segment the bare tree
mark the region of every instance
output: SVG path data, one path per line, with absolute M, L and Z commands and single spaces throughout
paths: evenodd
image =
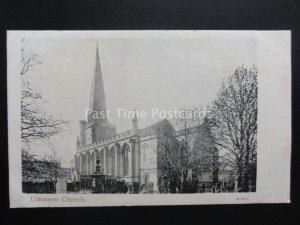
M 29 72 L 32 68 L 33 67 L 37 64 L 41 64 L 41 63 L 38 59 L 38 54 L 34 54 L 28 55 L 25 53 L 25 48 L 22 48 L 21 51 L 21 59 L 22 67 L 21 65 L 20 75 L 24 75 Z M 23 39 L 22 41 L 24 44 L 25 39 Z
M 38 141 L 43 141 L 49 144 L 51 144 L 49 139 L 63 131 L 63 126 L 67 123 L 64 120 L 55 118 L 49 113 L 43 110 L 43 105 L 45 102 L 40 91 L 36 88 L 34 88 L 28 77 L 30 72 L 36 64 L 41 64 L 38 60 L 38 54 L 29 55 L 25 54 L 24 48 L 21 49 L 21 62 L 22 64 L 20 74 L 22 82 L 21 91 L 21 138 L 23 143 L 22 150 L 22 171 L 23 179 L 26 180 L 30 177 L 34 179 L 51 177 L 53 178 L 57 178 L 57 172 L 60 166 L 59 160 L 48 156 L 38 157 L 30 151 L 32 144 Z
M 171 192 L 174 192 L 174 187 L 176 187 L 179 192 L 185 192 L 190 190 L 188 186 L 188 176 L 190 175 L 194 179 L 204 171 L 209 171 L 213 173 L 218 163 L 217 154 L 217 149 L 215 148 L 211 139 L 212 137 L 209 130 L 209 126 L 207 126 L 204 119 L 196 116 L 201 109 L 194 107 L 190 109 L 182 109 L 180 111 L 185 113 L 171 121 L 171 123 L 160 127 L 158 132 L 159 148 L 158 162 L 159 168 L 162 173 L 169 181 Z
M 250 181 L 252 186 L 256 181 L 256 159 L 257 137 L 257 70 L 255 66 L 249 70 L 243 67 L 237 68 L 233 75 L 224 80 L 218 93 L 217 98 L 213 103 L 210 111 L 211 111 L 209 120 L 215 143 L 222 151 L 220 154 L 220 158 L 223 162 L 234 170 L 236 174 L 239 188 L 243 191 L 249 191 L 249 183 Z
M 51 114 L 46 112 L 42 109 L 41 105 L 43 101 L 42 96 L 38 90 L 32 88 L 30 82 L 22 79 L 21 96 L 21 137 L 23 142 L 27 144 L 35 140 L 48 139 L 53 136 L 58 134 L 63 131 L 63 126 L 66 122 L 60 119 L 55 119 Z
M 172 126 L 168 120 L 163 120 L 157 128 L 158 146 L 158 168 L 161 173 L 159 179 L 159 187 L 161 192 L 170 192 L 175 193 L 176 191 L 177 184 L 176 184 L 178 176 L 178 160 L 177 158 L 178 154 L 178 150 L 180 145 L 177 139 L 176 131 Z

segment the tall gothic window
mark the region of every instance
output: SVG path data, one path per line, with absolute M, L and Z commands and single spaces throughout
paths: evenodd
M 143 152 L 143 159 L 144 163 L 146 160 L 146 156 L 147 152 L 146 154 L 147 148 L 148 146 L 144 143 L 142 148 Z
M 118 149 L 116 150 L 117 154 L 117 169 L 116 173 L 117 171 L 117 176 L 120 177 L 122 176 L 121 171 L 121 167 L 122 169 L 121 165 L 122 161 L 121 163 L 122 159 L 120 158 L 122 157 L 121 153 L 121 149 Z
M 101 150 L 100 157 L 101 172 L 103 175 L 104 173 L 104 150 Z
M 113 148 L 110 153 L 111 159 L 111 165 L 110 163 L 111 167 L 111 175 L 113 175 L 114 177 L 115 173 L 115 153 Z
M 124 158 L 123 162 L 123 166 L 124 176 L 128 175 L 129 169 L 128 155 L 128 151 L 129 149 L 127 145 L 126 145 L 125 149 L 124 147 L 122 154 L 123 152 L 123 160 Z

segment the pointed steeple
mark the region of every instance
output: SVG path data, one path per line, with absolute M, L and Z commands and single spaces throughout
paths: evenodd
M 90 109 L 92 112 L 88 119 L 88 122 L 97 121 L 108 123 L 106 112 L 107 112 L 105 94 L 103 80 L 100 62 L 100 60 L 98 48 L 98 44 L 97 42 L 96 55 L 94 71 L 94 75 L 92 85 L 90 103 Z M 92 118 L 92 116 L 96 114 L 93 112 L 97 112 L 99 119 L 95 118 L 96 117 Z M 105 115 L 105 118 L 101 118 L 104 117 L 101 115 Z

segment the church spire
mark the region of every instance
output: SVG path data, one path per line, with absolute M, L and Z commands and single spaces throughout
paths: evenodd
M 108 122 L 106 114 L 107 112 L 105 94 L 103 80 L 100 62 L 99 52 L 98 48 L 98 44 L 97 42 L 96 55 L 94 71 L 94 75 L 92 85 L 91 94 L 90 105 L 90 109 L 92 112 L 88 119 L 89 122 L 96 121 L 100 121 L 105 123 L 109 123 Z M 92 115 L 97 115 L 95 113 L 96 111 L 99 119 L 95 118 L 91 118 L 94 116 Z M 106 115 L 104 119 L 102 115 Z

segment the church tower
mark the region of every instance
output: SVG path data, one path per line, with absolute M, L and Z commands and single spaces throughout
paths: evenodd
M 108 123 L 108 120 L 106 114 L 107 111 L 106 104 L 105 94 L 103 80 L 100 62 L 99 52 L 98 49 L 98 45 L 97 45 L 95 61 L 94 71 L 94 75 L 92 83 L 91 93 L 90 102 L 90 109 L 92 112 L 88 118 L 88 122 L 92 122 L 95 121 L 104 123 Z M 105 114 L 105 117 L 103 117 L 103 114 Z M 98 117 L 97 119 L 97 115 L 98 113 Z M 93 117 L 94 114 L 94 119 Z
M 104 86 L 101 68 L 100 61 L 98 46 L 97 44 L 94 71 L 94 75 L 92 83 L 90 101 L 90 106 L 87 121 L 80 121 L 81 127 L 81 140 L 80 142 L 82 147 L 96 142 L 112 136 L 116 134 L 116 127 L 108 122 L 106 102 Z

